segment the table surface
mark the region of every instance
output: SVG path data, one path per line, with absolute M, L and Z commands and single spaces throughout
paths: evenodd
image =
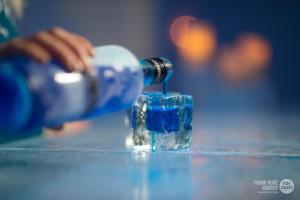
M 0 199 L 147 199 L 300 199 L 300 144 L 300 115 L 294 114 L 261 114 L 249 115 L 233 114 L 229 115 L 221 114 L 208 114 L 195 112 L 193 124 L 193 143 L 189 150 L 179 151 L 157 152 L 134 151 L 129 148 L 130 142 L 130 129 L 124 125 L 124 113 L 116 113 L 102 116 L 92 121 L 90 127 L 81 134 L 68 136 L 52 137 L 37 137 L 8 143 L 0 145 Z M 261 193 L 262 186 L 255 185 L 255 181 L 270 180 L 279 185 L 280 181 L 287 178 L 294 182 L 295 188 L 291 194 L 284 194 L 278 190 L 273 193 Z

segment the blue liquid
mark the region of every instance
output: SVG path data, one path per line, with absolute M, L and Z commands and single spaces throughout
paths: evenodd
M 178 117 L 179 108 L 177 107 L 163 108 L 159 106 L 148 106 L 146 113 L 147 118 L 146 121 L 146 126 L 148 130 L 153 131 L 160 133 L 171 132 L 177 132 L 179 129 L 179 115 Z
M 155 132 L 151 132 L 151 151 L 154 152 L 155 150 Z
M 164 82 L 163 83 L 163 94 L 166 95 L 167 94 L 167 90 L 168 82 L 166 81 Z
M 134 146 L 149 145 L 151 151 L 162 149 L 166 149 L 173 150 L 187 148 L 191 144 L 192 124 L 192 111 L 193 101 L 191 96 L 174 93 L 165 94 L 157 92 L 158 93 L 148 93 L 141 95 L 135 104 L 132 109 L 131 116 L 133 132 Z

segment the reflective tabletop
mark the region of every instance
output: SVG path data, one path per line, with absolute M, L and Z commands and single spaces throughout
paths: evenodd
M 45 134 L 41 136 L 12 142 L 0 145 L 0 199 L 146 199 L 300 199 L 300 144 L 300 114 L 229 114 L 210 114 L 195 112 L 193 122 L 193 136 L 192 145 L 189 150 L 156 152 L 140 151 L 132 150 L 131 132 L 124 122 L 125 114 L 121 112 L 102 116 L 77 129 L 71 130 L 71 134 L 61 135 Z M 72 134 L 72 132 L 83 132 L 80 134 Z

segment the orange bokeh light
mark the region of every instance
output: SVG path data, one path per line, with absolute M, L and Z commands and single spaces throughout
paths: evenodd
M 271 46 L 267 40 L 260 36 L 256 34 L 252 33 L 243 33 L 237 40 L 237 50 L 241 58 L 245 64 L 250 65 L 256 68 L 266 67 L 270 64 L 272 51 Z
M 171 25 L 170 30 L 170 35 L 171 39 L 178 49 L 179 54 L 186 60 L 194 63 L 203 64 L 208 62 L 214 54 L 217 45 L 216 39 L 216 35 L 214 29 L 208 23 L 196 20 L 195 18 L 187 16 L 177 18 Z
M 171 40 L 177 47 L 182 48 L 186 47 L 186 45 L 182 39 L 182 38 L 186 36 L 183 36 L 189 32 L 190 25 L 197 22 L 197 19 L 193 17 L 189 16 L 183 16 L 176 18 L 171 24 L 169 32 L 169 33 Z
M 240 59 L 239 58 L 235 52 L 233 47 L 227 45 L 223 47 L 222 47 L 219 54 L 218 59 L 219 71 L 223 77 L 227 80 L 238 80 L 243 77 L 245 77 L 243 75 L 245 70 L 241 67 Z
M 268 67 L 271 61 L 272 54 L 272 50 L 271 46 L 267 40 L 260 36 L 256 34 L 252 33 L 244 33 L 239 36 L 236 41 L 232 46 L 224 46 L 220 51 L 218 58 L 218 63 L 220 71 L 223 77 L 227 80 L 234 81 L 238 81 L 243 80 L 252 79 L 262 74 L 264 70 Z

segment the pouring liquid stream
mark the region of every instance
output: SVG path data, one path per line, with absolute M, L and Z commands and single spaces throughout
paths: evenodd
M 168 81 L 164 81 L 166 82 L 163 82 L 163 94 L 166 95 L 167 93 Z

